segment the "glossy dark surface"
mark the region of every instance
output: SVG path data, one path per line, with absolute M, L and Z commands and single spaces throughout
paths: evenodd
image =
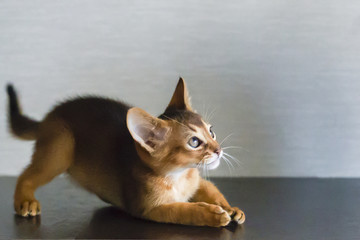
M 212 179 L 228 199 L 232 205 L 240 207 L 247 215 L 247 220 L 243 226 L 233 225 L 223 228 L 195 227 L 156 223 L 133 218 L 125 213 L 102 202 L 92 195 L 84 191 L 65 178 L 59 178 L 37 191 L 37 198 L 41 201 L 43 211 L 41 216 L 32 218 L 24 218 L 15 216 L 12 207 L 12 195 L 16 179 L 11 177 L 0 177 L 0 187 L 1 191 L 0 200 L 0 235 L 0 239 L 25 238 L 121 238 L 164 239 L 324 239 L 359 239 L 360 235 L 360 179 L 331 179 L 249 178 L 225 179 L 216 178 Z

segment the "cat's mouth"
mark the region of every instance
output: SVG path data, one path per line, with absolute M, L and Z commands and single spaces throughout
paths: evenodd
M 219 155 L 214 153 L 211 158 L 209 158 L 206 162 L 206 168 L 210 170 L 217 168 L 220 164 L 220 160 L 223 155 L 223 152 L 222 149 Z

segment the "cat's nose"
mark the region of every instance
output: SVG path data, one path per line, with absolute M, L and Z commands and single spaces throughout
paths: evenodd
M 214 152 L 219 156 L 221 152 L 221 148 L 217 148 L 217 150 L 216 148 Z

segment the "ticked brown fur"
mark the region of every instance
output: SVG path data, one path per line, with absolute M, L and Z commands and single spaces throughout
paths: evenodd
M 227 225 L 232 219 L 241 224 L 245 221 L 245 214 L 236 207 L 231 207 L 219 190 L 210 182 L 201 178 L 196 166 L 216 163 L 221 157 L 221 149 L 208 125 L 191 108 L 185 83 L 181 77 L 168 107 L 160 117 L 154 117 L 139 108 L 133 108 L 120 102 L 105 98 L 91 97 L 78 98 L 57 105 L 40 123 L 25 116 L 21 113 L 17 100 L 16 93 L 11 85 L 8 86 L 10 127 L 15 136 L 29 140 L 37 140 L 30 164 L 18 178 L 14 196 L 14 205 L 16 213 L 22 216 L 34 216 L 40 213 L 40 205 L 34 195 L 36 189 L 50 181 L 59 174 L 66 172 L 77 182 L 87 190 L 97 195 L 103 200 L 112 204 L 135 216 L 159 222 L 218 227 Z M 188 142 L 194 135 L 203 141 L 194 149 Z

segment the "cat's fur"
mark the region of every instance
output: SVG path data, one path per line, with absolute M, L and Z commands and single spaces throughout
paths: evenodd
M 155 221 L 190 225 L 225 226 L 233 219 L 241 224 L 245 221 L 245 214 L 236 207 L 231 207 L 224 197 L 212 183 L 201 178 L 198 171 L 199 164 L 208 164 L 214 168 L 219 164 L 222 151 L 210 129 L 210 125 L 191 109 L 188 94 L 184 80 L 180 78 L 172 98 L 165 112 L 157 118 L 138 108 L 133 108 L 118 101 L 96 97 L 77 98 L 57 105 L 40 123 L 25 116 L 21 113 L 14 88 L 10 84 L 7 89 L 9 97 L 9 119 L 12 132 L 19 138 L 36 141 L 31 163 L 18 178 L 14 196 L 14 205 L 16 213 L 25 217 L 40 214 L 40 205 L 33 195 L 38 187 L 47 183 L 60 174 L 66 172 L 77 182 L 87 190 L 94 193 L 103 200 L 112 204 L 135 216 Z M 193 149 L 188 142 L 194 135 L 203 141 L 202 145 Z

